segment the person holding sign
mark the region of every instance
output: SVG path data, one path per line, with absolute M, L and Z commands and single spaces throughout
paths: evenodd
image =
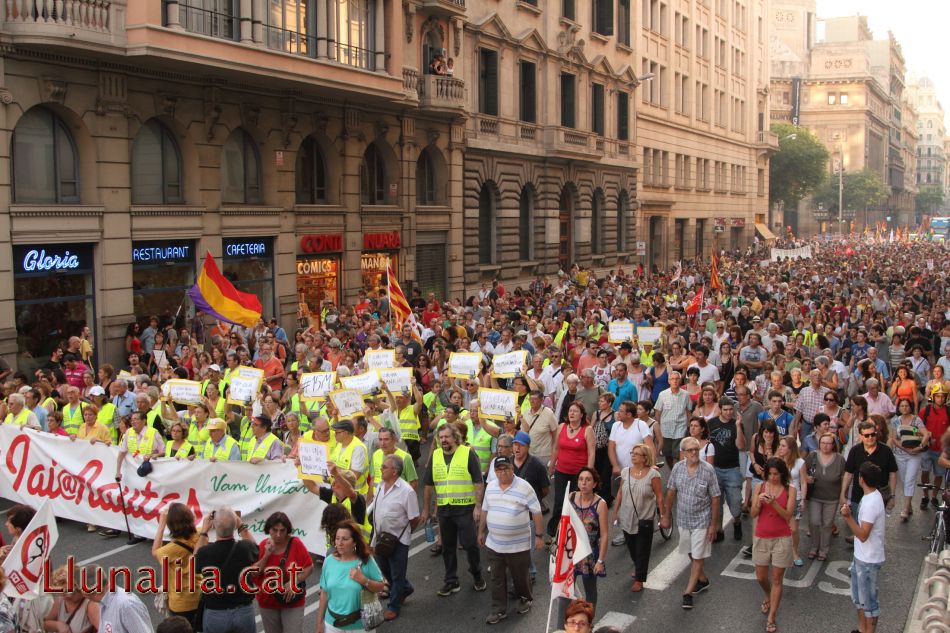
M 223 461 L 241 461 L 241 450 L 237 441 L 227 434 L 227 423 L 223 420 L 219 418 L 213 418 L 208 422 L 207 427 L 210 437 L 209 441 L 205 445 L 202 457 L 212 462 Z
M 283 456 L 283 447 L 277 437 L 271 432 L 272 426 L 272 419 L 265 415 L 252 418 L 251 427 L 254 438 L 251 442 L 245 461 L 256 464 L 266 461 L 282 460 Z
M 410 381 L 412 392 L 411 398 L 406 394 L 394 395 L 395 409 L 398 415 L 401 435 L 407 447 L 408 452 L 414 460 L 418 460 L 420 456 L 420 433 L 421 425 L 419 416 L 423 405 L 423 398 L 414 375 Z
M 338 468 L 334 463 L 330 462 L 328 464 L 331 481 L 329 487 L 323 486 L 311 479 L 302 479 L 301 483 L 312 493 L 318 496 L 326 504 L 336 504 L 346 509 L 360 528 L 362 534 L 368 543 L 372 533 L 372 526 L 369 519 L 368 505 L 365 497 L 356 491 L 356 478 L 351 471 Z
M 364 495 L 369 491 L 367 481 L 369 466 L 367 450 L 365 444 L 355 436 L 355 427 L 352 420 L 340 420 L 331 426 L 335 436 L 336 444 L 329 455 L 333 465 L 342 470 L 347 470 L 351 472 L 355 479 L 354 487 L 359 494 Z

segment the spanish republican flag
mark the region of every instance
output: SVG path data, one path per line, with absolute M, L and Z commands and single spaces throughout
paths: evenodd
M 195 284 L 188 292 L 197 310 L 207 313 L 222 321 L 247 327 L 254 327 L 261 317 L 262 309 L 260 301 L 254 294 L 239 292 L 220 272 L 211 254 L 207 251 L 204 264 Z

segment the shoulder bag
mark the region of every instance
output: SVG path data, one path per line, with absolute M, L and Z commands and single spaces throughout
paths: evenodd
M 628 467 L 628 476 L 627 480 L 628 496 L 634 511 L 634 516 L 636 529 L 637 531 L 632 534 L 638 534 L 642 530 L 649 530 L 651 534 L 654 528 L 654 523 L 653 518 L 645 519 L 641 519 L 633 498 L 632 487 L 632 470 Z
M 197 608 L 194 621 L 194 631 L 200 632 L 203 631 L 203 617 L 206 607 L 206 595 L 202 592 Z M 231 559 L 238 543 L 235 539 L 227 556 L 223 562 L 217 569 L 224 571 L 223 570 Z
M 163 590 L 155 594 L 153 601 L 153 605 L 157 612 L 164 617 L 168 617 L 170 613 L 168 605 L 168 601 L 169 597 L 168 588 L 164 586 Z M 192 547 L 178 540 L 171 541 L 188 552 L 188 556 L 186 557 L 186 561 L 193 555 L 194 551 Z
M 299 585 L 299 591 L 294 593 L 289 600 L 284 593 L 277 593 L 273 594 L 275 601 L 282 605 L 290 605 L 295 603 L 306 597 L 306 581 L 301 581 Z M 292 536 L 289 541 L 284 553 L 278 564 L 280 570 L 285 582 L 290 582 L 290 576 L 286 570 L 286 562 L 294 542 L 297 537 Z
M 409 526 L 408 521 L 399 535 L 399 536 L 389 532 L 382 531 L 375 523 L 377 513 L 374 512 L 374 531 L 376 535 L 376 540 L 373 550 L 375 555 L 380 558 L 387 559 L 392 556 Z
M 361 620 L 364 630 L 375 629 L 384 622 L 384 610 L 378 595 L 374 592 L 364 588 L 360 593 L 360 606 L 359 610 L 343 615 L 337 614 L 328 608 L 328 612 L 333 619 L 333 627 L 342 628 Z M 362 569 L 362 561 L 356 568 Z

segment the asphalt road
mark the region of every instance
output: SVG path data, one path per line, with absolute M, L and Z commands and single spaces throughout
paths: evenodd
M 624 547 L 611 547 L 607 560 L 608 577 L 599 581 L 598 623 L 613 624 L 623 631 L 726 631 L 744 633 L 764 631 L 765 619 L 759 612 L 762 593 L 754 579 L 752 563 L 740 554 L 729 529 L 725 542 L 715 545 L 712 558 L 706 564 L 712 587 L 696 598 L 693 611 L 681 610 L 681 595 L 687 579 L 688 560 L 676 552 L 677 535 L 666 543 L 657 533 L 652 553 L 650 580 L 641 594 L 629 592 L 631 566 Z M 790 568 L 785 579 L 786 590 L 777 620 L 780 631 L 852 631 L 856 624 L 850 597 L 849 567 L 852 551 L 840 536 L 834 540 L 828 562 L 807 561 L 803 568 Z M 380 628 L 391 633 L 424 633 L 452 629 L 456 632 L 485 630 L 489 606 L 489 593 L 476 593 L 467 572 L 461 573 L 462 591 L 448 598 L 439 598 L 435 593 L 442 583 L 442 558 L 431 556 L 421 528 L 414 535 L 408 574 L 417 589 L 397 620 Z M 934 511 L 916 511 L 907 524 L 901 524 L 896 512 L 887 522 L 887 561 L 880 580 L 882 616 L 878 631 L 891 632 L 903 631 L 927 545 L 922 538 L 928 534 Z M 128 546 L 125 536 L 108 539 L 86 531 L 84 524 L 59 520 L 59 540 L 53 552 L 54 564 L 60 564 L 71 554 L 79 564 L 97 563 L 104 566 L 151 567 L 150 541 Z M 542 552 L 534 553 L 541 574 L 535 588 L 535 607 L 528 615 L 518 616 L 511 605 L 509 618 L 492 628 L 499 630 L 544 632 L 550 589 L 546 581 L 547 559 Z M 314 631 L 318 599 L 315 583 L 309 584 L 304 631 Z M 744 544 L 751 543 L 752 524 L 746 519 Z M 148 595 L 145 599 L 156 623 L 160 620 Z M 460 570 L 467 569 L 461 552 Z M 11 504 L 4 500 L 0 512 Z

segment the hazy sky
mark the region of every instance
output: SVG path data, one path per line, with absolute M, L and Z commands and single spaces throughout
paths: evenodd
M 859 14 L 868 16 L 868 24 L 876 39 L 885 39 L 889 29 L 901 45 L 905 59 L 908 76 L 912 73 L 929 76 L 935 83 L 940 101 L 946 112 L 950 107 L 950 67 L 946 55 L 948 43 L 947 25 L 950 21 L 950 0 L 817 0 L 818 18 L 846 16 Z

